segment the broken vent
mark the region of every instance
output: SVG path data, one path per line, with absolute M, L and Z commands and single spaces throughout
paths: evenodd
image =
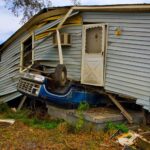
M 68 33 L 60 33 L 61 45 L 64 46 L 71 46 L 71 35 Z M 53 36 L 53 42 L 54 46 L 57 46 L 58 44 L 57 40 L 57 36 L 55 33 Z

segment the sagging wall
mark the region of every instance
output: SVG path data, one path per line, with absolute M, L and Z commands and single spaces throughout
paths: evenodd
M 14 41 L 10 46 L 5 49 L 4 50 L 2 54 L 2 59 L 0 65 L 0 102 L 6 102 L 15 98 L 21 95 L 18 91 L 17 93 L 16 85 L 18 81 L 19 76 L 19 72 L 20 56 L 20 51 L 21 47 L 20 40 L 19 38 L 18 40 Z
M 137 104 L 141 105 L 146 109 L 150 111 L 150 13 L 120 13 L 89 12 L 82 13 L 83 18 L 83 22 L 88 24 L 93 23 L 108 23 L 108 43 L 106 63 L 106 74 L 105 89 L 108 91 L 131 96 L 137 99 Z M 120 36 L 115 36 L 115 31 L 118 27 L 121 32 Z
M 25 33 L 20 37 L 19 37 L 14 41 L 6 48 L 3 50 L 2 55 L 2 59 L 0 63 L 0 102 L 6 102 L 14 99 L 22 95 L 18 92 L 16 87 L 20 76 L 19 70 L 20 68 L 20 60 L 21 44 L 21 40 L 25 38 L 29 34 Z
M 82 26 L 78 25 L 73 25 L 75 26 L 66 27 L 61 29 L 60 32 L 62 32 L 69 33 L 71 36 L 71 46 L 62 47 L 64 60 L 64 61 L 65 66 L 66 64 L 68 77 L 75 80 L 80 81 L 81 63 L 81 56 L 82 50 L 81 52 L 82 46 L 81 34 L 82 32 Z M 53 36 L 43 39 L 35 41 L 35 61 L 39 60 L 41 64 L 53 67 L 56 67 L 57 64 L 59 64 L 58 49 L 58 47 L 53 45 Z
M 19 71 L 20 67 L 21 45 L 21 41 L 27 37 L 28 35 L 26 32 L 25 34 L 20 37 L 19 37 L 14 41 L 8 47 L 4 49 L 2 55 L 2 59 L 0 63 L 0 102 L 6 102 L 14 99 L 22 95 L 20 94 L 22 93 L 17 92 L 17 88 L 16 88 L 20 75 Z M 68 72 L 68 77 L 72 78 L 76 80 L 80 80 L 81 57 L 81 35 L 82 29 L 81 31 L 82 26 L 76 25 L 76 26 L 68 27 L 61 29 L 60 32 L 66 32 L 70 34 L 71 36 L 71 45 L 72 46 L 63 48 L 64 59 L 64 63 L 66 64 Z M 34 61 L 39 61 L 41 64 L 49 66 L 54 67 L 59 63 L 58 52 L 58 48 L 53 46 L 53 40 L 51 36 L 50 38 L 46 39 L 39 40 L 34 43 L 35 48 L 33 49 L 35 53 L 34 56 Z M 54 72 L 54 68 L 52 71 Z

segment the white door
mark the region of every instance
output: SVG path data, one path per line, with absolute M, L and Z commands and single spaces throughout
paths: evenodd
M 104 57 L 105 43 L 105 39 L 106 25 L 102 24 L 94 24 L 90 25 L 84 25 L 83 28 L 83 32 L 82 37 L 83 35 L 82 45 L 83 43 L 82 54 L 81 79 L 81 83 L 91 85 L 99 86 L 103 86 L 104 80 Z

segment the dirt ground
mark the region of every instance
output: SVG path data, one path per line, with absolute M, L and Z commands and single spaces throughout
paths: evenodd
M 76 131 L 76 126 L 73 126 L 62 120 L 55 120 L 47 114 L 37 108 L 35 112 L 26 109 L 19 111 L 15 111 L 11 109 L 6 105 L 1 105 L 0 110 L 0 119 L 15 119 L 15 123 L 13 125 L 9 125 L 4 123 L 0 123 L 0 150 L 121 150 L 124 148 L 120 144 L 116 142 L 116 136 L 111 139 L 112 135 L 119 129 L 125 131 L 127 126 L 117 124 L 117 125 L 114 131 L 114 125 L 111 123 L 108 124 L 107 129 L 94 131 L 93 131 L 91 126 L 82 127 L 81 130 Z M 138 132 L 150 131 L 149 127 L 144 129 L 143 126 Z M 80 125 L 81 121 L 80 119 L 77 125 Z
M 1 127 L 0 130 L 0 149 L 3 150 L 105 150 L 111 150 L 121 150 L 122 148 L 113 140 L 109 140 L 110 133 L 105 133 L 102 131 L 93 131 L 74 133 L 70 132 L 72 130 L 67 128 L 65 123 L 61 123 L 57 128 L 53 129 L 42 129 L 34 128 L 30 127 L 19 121 L 16 121 L 13 125 L 6 127 Z

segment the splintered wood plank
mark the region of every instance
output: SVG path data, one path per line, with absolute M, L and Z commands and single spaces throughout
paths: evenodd
M 67 19 L 72 12 L 74 10 L 71 8 L 66 14 L 60 23 L 58 24 L 57 29 L 58 31 L 62 26 L 63 24 Z
M 57 34 L 57 38 L 58 46 L 59 58 L 60 64 L 63 64 L 63 56 L 62 51 L 61 42 L 59 30 L 56 30 Z
M 118 108 L 124 116 L 128 121 L 128 122 L 132 124 L 133 123 L 133 119 L 131 115 L 122 107 L 124 106 L 120 106 L 122 105 L 110 94 L 108 94 L 108 96 L 111 100 Z
M 17 109 L 18 110 L 20 110 L 22 107 L 27 97 L 28 96 L 23 96 L 23 97 Z

